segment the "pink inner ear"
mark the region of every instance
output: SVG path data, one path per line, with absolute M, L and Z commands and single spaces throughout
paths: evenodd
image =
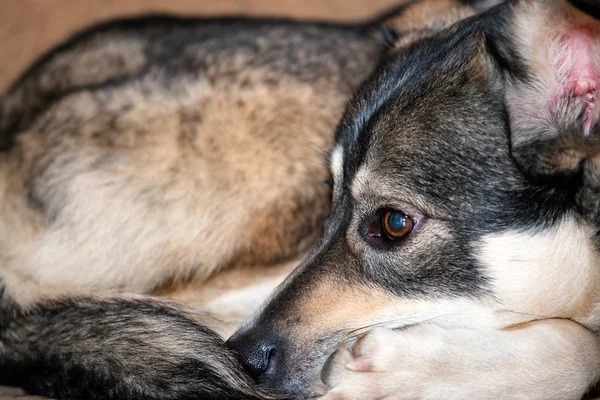
M 593 52 L 598 50 L 599 32 L 597 24 L 592 23 L 585 25 L 571 26 L 562 37 L 560 51 L 555 66 L 559 75 L 564 76 L 557 81 L 566 83 L 566 95 L 578 99 L 585 108 L 582 124 L 582 132 L 585 137 L 589 136 L 598 119 L 598 115 L 595 104 L 600 76 L 598 62 Z

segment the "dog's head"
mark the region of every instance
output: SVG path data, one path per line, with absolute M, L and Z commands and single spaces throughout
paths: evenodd
M 449 325 L 484 324 L 500 328 L 544 317 L 573 318 L 592 327 L 592 309 L 598 306 L 597 238 L 599 211 L 596 191 L 600 189 L 599 164 L 595 156 L 600 147 L 596 84 L 600 84 L 600 22 L 562 0 L 514 0 L 405 45 L 400 38 L 378 70 L 351 101 L 341 123 L 330 160 L 334 181 L 333 208 L 318 249 L 287 279 L 253 321 L 229 340 L 261 383 L 283 393 L 306 394 L 323 362 L 342 340 L 348 340 L 376 325 L 399 327 L 430 320 Z

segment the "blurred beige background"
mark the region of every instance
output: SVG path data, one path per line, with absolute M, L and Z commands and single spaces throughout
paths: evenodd
M 0 78 L 0 92 L 4 90 L 28 64 L 32 62 L 40 53 L 64 39 L 72 32 L 82 28 L 91 23 L 113 17 L 153 12 L 162 12 L 205 15 L 228 14 L 241 14 L 297 17 L 339 20 L 351 20 L 369 16 L 394 4 L 397 0 L 0 0 Z

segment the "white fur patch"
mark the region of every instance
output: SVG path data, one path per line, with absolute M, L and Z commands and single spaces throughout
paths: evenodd
M 337 145 L 339 146 L 335 147 L 331 153 L 330 160 L 330 167 L 334 180 L 334 181 L 338 181 L 342 179 L 343 171 L 343 158 L 344 154 L 342 146 Z
M 524 313 L 523 320 L 531 320 L 532 316 L 543 317 L 558 317 L 571 318 L 583 323 L 590 322 L 593 307 L 598 303 L 600 295 L 598 288 L 600 277 L 599 260 L 592 243 L 592 230 L 574 217 L 567 217 L 551 228 L 539 232 L 523 231 L 511 231 L 487 236 L 480 242 L 479 263 L 485 267 L 488 275 L 493 279 L 493 294 L 507 310 Z
M 501 398 L 522 399 L 579 399 L 598 378 L 600 342 L 595 335 L 572 321 L 560 320 L 538 321 L 528 328 L 512 330 L 480 329 L 446 329 L 434 323 L 417 325 L 398 331 L 379 328 L 372 331 L 355 344 L 352 350 L 347 346 L 342 346 L 336 353 L 327 374 L 328 394 L 323 399 L 329 400 L 348 399 L 374 400 L 379 399 L 401 400 L 406 399 L 497 399 Z
M 357 171 L 352 182 L 351 188 L 351 192 L 354 198 L 361 198 L 362 193 L 366 192 L 369 183 L 370 172 L 366 165 L 362 165 Z

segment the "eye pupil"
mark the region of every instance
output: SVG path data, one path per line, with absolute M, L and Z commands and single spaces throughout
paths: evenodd
M 408 216 L 402 212 L 398 211 L 388 211 L 383 214 L 381 224 L 381 228 L 382 232 L 387 238 L 392 239 L 398 239 L 408 235 L 411 231 L 414 225 L 414 221 Z
M 389 224 L 391 229 L 396 230 L 400 230 L 405 228 L 407 224 L 407 216 L 401 213 L 397 212 L 392 212 L 389 218 Z

